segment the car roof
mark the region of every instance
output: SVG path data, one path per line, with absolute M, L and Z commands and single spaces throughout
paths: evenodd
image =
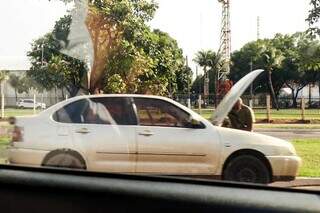
M 108 98 L 116 97 L 120 97 L 127 98 L 125 97 L 140 98 L 146 98 L 163 100 L 171 103 L 178 106 L 188 112 L 194 114 L 194 112 L 190 109 L 183 105 L 169 98 L 160 96 L 153 95 L 133 94 L 99 94 L 97 95 L 83 95 L 77 96 L 70 98 L 69 99 L 56 104 L 46 110 L 41 112 L 40 114 L 44 114 L 51 113 L 64 106 L 75 101 L 87 98 L 103 98 L 110 97 Z
M 33 101 L 33 99 L 20 99 L 20 101 L 25 101 L 26 100 Z
M 167 100 L 171 101 L 171 99 L 169 98 L 164 97 L 160 96 L 153 95 L 135 94 L 99 94 L 95 95 L 83 95 L 74 97 L 69 99 L 69 100 L 73 100 L 87 98 L 96 98 L 113 97 L 124 97 L 141 98 L 151 98 Z

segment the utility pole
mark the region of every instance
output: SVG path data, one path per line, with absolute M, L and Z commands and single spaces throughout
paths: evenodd
M 257 40 L 261 39 L 260 38 L 260 18 L 261 17 L 257 16 Z
M 42 41 L 41 48 L 41 67 L 43 67 L 44 61 L 44 41 Z

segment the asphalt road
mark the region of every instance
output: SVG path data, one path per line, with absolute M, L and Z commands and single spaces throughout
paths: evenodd
M 254 132 L 271 136 L 279 138 L 288 140 L 295 139 L 315 138 L 320 138 L 320 129 L 255 129 Z

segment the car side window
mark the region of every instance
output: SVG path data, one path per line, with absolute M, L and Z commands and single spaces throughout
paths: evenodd
M 88 107 L 89 103 L 89 100 L 87 99 L 83 99 L 71 103 L 65 106 L 54 113 L 53 118 L 55 121 L 63 123 L 84 123 L 84 116 L 83 118 L 84 113 Z
M 146 98 L 135 98 L 135 104 L 137 108 L 137 112 L 139 120 L 140 126 L 152 126 L 175 127 L 185 127 L 185 128 L 189 127 L 189 123 L 190 115 L 186 112 L 174 105 L 168 102 L 162 100 Z
M 136 120 L 132 106 L 131 101 L 129 98 L 116 97 L 105 97 L 101 98 L 91 98 L 92 102 L 96 104 L 96 106 L 100 106 L 98 110 L 96 111 L 98 123 L 102 121 L 103 124 L 106 120 L 107 121 L 112 124 L 123 125 L 136 125 Z
M 88 124 L 125 125 L 132 125 L 136 124 L 133 114 L 133 109 L 130 113 L 131 103 L 125 98 L 109 98 L 101 97 L 103 98 L 98 98 L 84 99 L 71 103 L 54 113 L 53 118 L 55 120 L 62 123 L 81 123 Z

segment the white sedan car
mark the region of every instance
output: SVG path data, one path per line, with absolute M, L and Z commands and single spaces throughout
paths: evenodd
M 226 180 L 266 183 L 278 180 L 292 180 L 296 176 L 300 161 L 292 144 L 286 141 L 271 137 L 254 133 L 224 128 L 216 126 L 190 109 L 168 98 L 154 96 L 134 95 L 100 95 L 96 96 L 84 96 L 76 97 L 60 103 L 46 110 L 35 116 L 17 119 L 12 142 L 9 151 L 9 160 L 10 164 L 76 168 L 91 171 L 172 175 L 188 175 L 219 177 Z
M 40 109 L 44 109 L 46 108 L 46 104 L 44 103 L 38 102 L 34 102 L 34 100 L 32 99 L 20 99 L 16 104 L 17 107 L 20 108 L 27 108 L 31 109 L 35 107 L 35 108 Z

